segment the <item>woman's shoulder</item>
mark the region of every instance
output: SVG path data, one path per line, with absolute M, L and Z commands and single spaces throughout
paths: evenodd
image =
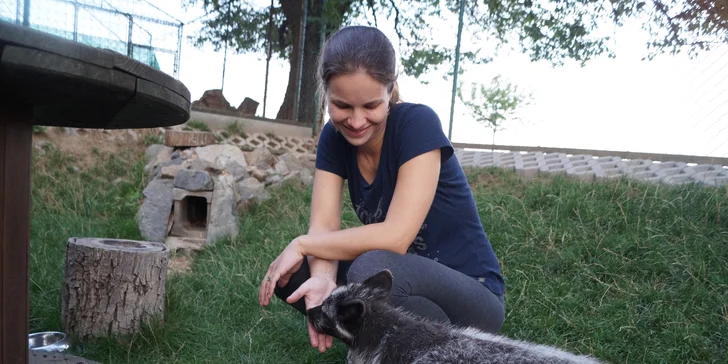
M 445 134 L 439 117 L 433 108 L 424 104 L 403 102 L 393 105 L 390 111 L 390 117 L 392 133 L 389 139 L 391 144 L 396 145 L 395 149 L 399 156 L 398 165 L 401 165 L 413 157 L 436 148 L 442 149 L 442 162 L 447 161 L 453 155 L 453 147 Z
M 343 137 L 333 125 L 332 121 L 330 120 L 324 123 L 319 134 L 318 139 L 318 143 L 321 144 L 323 143 L 328 145 L 335 144 L 340 144 L 346 140 Z
M 428 105 L 420 103 L 403 102 L 394 105 L 390 110 L 390 120 L 394 123 L 395 129 L 402 130 L 416 128 L 435 133 L 442 131 L 442 124 L 440 116 L 433 108 Z
M 439 117 L 433 108 L 426 104 L 411 102 L 399 102 L 401 103 L 394 104 L 391 108 L 391 113 L 396 115 L 401 118 L 409 118 L 415 116 L 426 115 L 432 117 L 436 117 L 439 122 Z

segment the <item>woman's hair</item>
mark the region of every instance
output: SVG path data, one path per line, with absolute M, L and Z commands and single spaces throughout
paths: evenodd
M 342 74 L 353 73 L 360 70 L 365 72 L 373 78 L 386 86 L 391 95 L 390 106 L 401 101 L 397 81 L 397 62 L 394 47 L 384 33 L 375 27 L 363 26 L 349 26 L 340 29 L 327 40 L 319 56 L 317 75 L 319 87 L 319 94 L 322 108 L 325 108 L 325 94 L 328 89 L 329 80 L 334 76 Z

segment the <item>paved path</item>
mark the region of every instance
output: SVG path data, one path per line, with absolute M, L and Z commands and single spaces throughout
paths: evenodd
M 674 185 L 695 182 L 711 186 L 719 186 L 728 185 L 728 169 L 721 165 L 699 164 L 694 165 L 681 162 L 658 162 L 644 159 L 624 160 L 618 156 L 604 157 L 595 157 L 588 155 L 569 155 L 561 153 L 547 153 L 537 152 L 521 153 L 517 152 L 481 151 L 456 149 L 456 154 L 461 164 L 465 167 L 482 167 L 495 166 L 515 170 L 519 175 L 530 177 L 546 173 L 561 173 L 573 176 L 583 181 L 592 181 L 600 179 L 618 178 L 622 176 L 627 176 L 644 181 Z

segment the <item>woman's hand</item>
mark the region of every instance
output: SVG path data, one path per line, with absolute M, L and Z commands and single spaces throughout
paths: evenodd
M 307 310 L 320 305 L 331 293 L 336 288 L 336 284 L 331 278 L 323 276 L 312 276 L 285 300 L 290 304 L 297 302 L 302 297 L 304 297 L 305 305 Z M 318 348 L 321 353 L 332 347 L 333 343 L 333 337 L 319 332 L 315 329 L 309 320 L 307 320 L 308 329 L 311 345 Z
M 285 286 L 292 275 L 301 267 L 304 257 L 298 244 L 298 237 L 292 241 L 270 265 L 268 270 L 261 284 L 259 294 L 259 302 L 261 306 L 267 306 L 270 302 L 271 298 L 274 293 L 274 288 L 277 283 L 281 286 Z

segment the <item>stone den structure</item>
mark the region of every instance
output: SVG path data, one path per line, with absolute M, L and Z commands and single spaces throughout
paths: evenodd
M 248 143 L 244 147 L 235 144 L 236 137 L 222 144 L 210 144 L 210 138 L 199 137 L 200 132 L 169 131 L 177 135 L 165 139 L 174 146 L 155 144 L 148 147 L 146 152 L 147 164 L 144 171 L 152 177 L 143 192 L 144 200 L 138 214 L 138 223 L 141 234 L 145 240 L 165 243 L 171 250 L 184 249 L 196 250 L 206 245 L 214 244 L 217 239 L 228 237 L 235 238 L 238 233 L 238 218 L 248 204 L 263 201 L 269 197 L 268 189 L 276 188 L 289 181 L 306 186 L 312 185 L 315 156 L 307 146 L 314 144 L 294 138 L 277 137 L 283 142 L 259 143 L 253 149 Z M 252 135 L 247 138 L 258 141 L 272 139 L 262 135 Z M 271 147 L 270 143 L 277 146 L 290 145 L 288 149 Z M 199 145 L 184 145 L 180 144 L 203 144 Z

